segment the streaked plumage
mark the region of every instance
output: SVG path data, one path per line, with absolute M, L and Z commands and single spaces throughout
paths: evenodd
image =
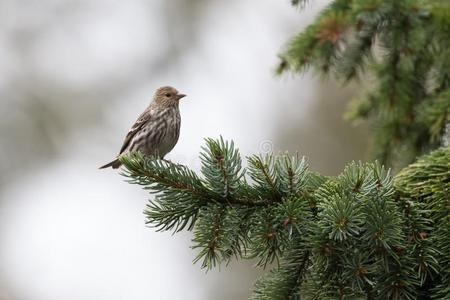
M 173 149 L 177 142 L 179 137 L 181 120 L 179 108 L 179 100 L 185 96 L 172 87 L 167 86 L 159 88 L 156 92 L 151 103 L 139 117 L 127 134 L 119 153 L 118 157 L 123 154 L 134 151 L 139 151 L 143 153 L 147 156 L 162 158 Z M 116 158 L 115 160 L 99 168 L 101 169 L 109 167 L 117 168 L 121 165 L 120 161 Z

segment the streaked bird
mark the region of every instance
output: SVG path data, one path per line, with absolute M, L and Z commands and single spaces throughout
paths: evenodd
M 173 149 L 177 142 L 179 137 L 181 120 L 179 108 L 179 100 L 187 95 L 180 94 L 174 87 L 166 86 L 156 90 L 152 102 L 139 117 L 131 128 L 126 136 L 119 154 L 116 159 L 100 168 L 101 169 L 111 167 L 115 169 L 122 165 L 118 158 L 122 155 L 134 151 L 141 151 L 144 155 L 163 159 L 165 155 Z

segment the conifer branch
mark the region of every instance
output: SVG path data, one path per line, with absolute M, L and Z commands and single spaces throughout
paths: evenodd
M 286 155 L 254 155 L 247 157 L 248 166 L 244 167 L 238 150 L 233 143 L 221 139 L 207 139 L 200 155 L 201 172 L 197 173 L 185 166 L 136 154 L 121 157 L 129 183 L 140 184 L 153 195 L 145 210 L 147 224 L 161 230 L 193 230 L 193 248 L 198 252 L 194 262 L 200 262 L 202 267 L 209 270 L 233 259 L 256 258 L 258 266 L 265 267 L 277 261 L 271 272 L 256 283 L 252 299 L 428 299 L 445 300 L 450 298 L 450 148 L 440 148 L 421 158 L 396 175 L 382 164 L 389 164 L 397 170 L 409 163 L 419 155 L 439 146 L 449 121 L 450 102 L 450 7 L 445 0 L 352 1 L 333 0 L 305 30 L 294 37 L 280 55 L 281 61 L 277 72 L 303 72 L 311 68 L 320 74 L 331 75 L 344 82 L 373 76 L 374 82 L 364 95 L 352 102 L 347 114 L 348 119 L 368 121 L 372 129 L 372 153 L 381 163 L 349 163 L 339 176 L 326 177 L 309 170 L 304 157 Z M 298 0 L 291 3 L 301 7 L 308 1 Z
M 445 1 L 437 0 L 428 1 L 412 0 L 380 1 L 369 0 L 359 1 L 334 0 L 322 12 L 313 23 L 290 41 L 280 55 L 281 59 L 278 72 L 304 72 L 310 67 L 321 75 L 331 74 L 344 83 L 353 80 L 373 78 L 374 84 L 358 99 L 352 101 L 346 116 L 351 120 L 366 120 L 372 129 L 371 142 L 372 157 L 397 169 L 412 162 L 415 157 L 439 146 L 449 119 L 450 61 L 450 45 L 448 37 L 450 33 L 450 6 Z
M 157 197 L 149 201 L 146 212 L 148 224 L 162 230 L 194 230 L 193 248 L 199 252 L 194 261 L 200 261 L 203 268 L 209 269 L 235 258 L 257 258 L 259 266 L 265 267 L 274 261 L 278 262 L 277 267 L 257 283 L 253 296 L 254 300 L 305 296 L 314 299 L 357 296 L 370 298 L 385 297 L 392 299 L 414 299 L 420 295 L 433 292 L 437 299 L 444 299 L 448 294 L 450 260 L 448 254 L 450 191 L 450 148 L 443 148 L 430 154 L 404 170 L 394 178 L 389 170 L 378 164 L 350 163 L 339 176 L 327 178 L 308 170 L 305 159 L 287 155 L 262 157 L 250 156 L 248 169 L 241 166 L 241 158 L 233 144 L 220 139 L 208 139 L 202 154 L 202 174 L 198 175 L 185 166 L 144 157 L 140 154 L 122 157 L 121 161 L 126 168 L 124 172 L 130 182 L 142 185 Z M 246 172 L 252 180 L 249 184 L 245 176 Z

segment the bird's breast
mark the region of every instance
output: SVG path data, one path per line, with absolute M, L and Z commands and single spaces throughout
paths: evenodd
M 166 113 L 165 123 L 166 123 L 164 136 L 162 137 L 161 142 L 159 146 L 159 153 L 163 156 L 165 155 L 173 149 L 177 142 L 179 137 L 181 121 L 180 115 L 178 110 L 174 110 Z

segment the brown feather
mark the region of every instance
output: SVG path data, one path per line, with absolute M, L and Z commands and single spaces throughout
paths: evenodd
M 121 162 L 117 159 L 115 159 L 115 160 L 111 162 L 100 167 L 99 168 L 99 169 L 103 169 L 111 167 L 114 169 L 116 169 L 120 167 L 121 166 Z
M 124 141 L 119 153 L 120 154 L 121 154 L 126 150 L 129 145 L 130 142 L 137 132 L 142 129 L 142 128 L 151 118 L 150 109 L 151 106 L 148 108 L 141 114 L 127 134 Z

